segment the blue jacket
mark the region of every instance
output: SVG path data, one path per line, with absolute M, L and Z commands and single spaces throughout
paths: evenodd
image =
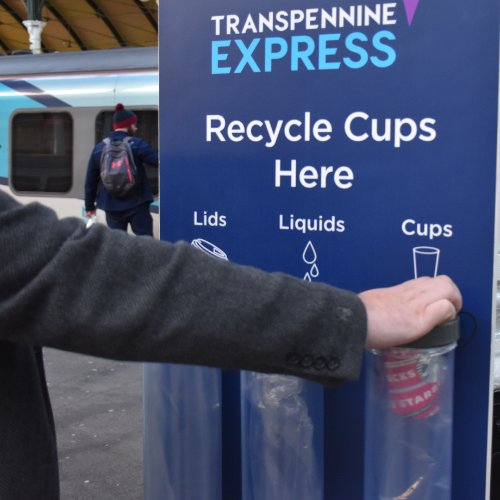
M 96 207 L 105 211 L 120 211 L 130 209 L 144 203 L 150 203 L 154 200 L 150 185 L 144 168 L 142 163 L 146 163 L 152 166 L 158 166 L 158 152 L 152 148 L 144 141 L 138 138 L 132 138 L 129 142 L 138 171 L 141 178 L 141 182 L 136 190 L 128 196 L 121 198 L 115 198 L 110 196 L 100 181 L 100 162 L 102 151 L 104 147 L 104 142 L 99 143 L 94 149 L 89 160 L 85 184 L 85 209 L 89 211 L 94 210 Z M 109 137 L 112 139 L 122 139 L 128 136 L 127 132 L 117 131 L 112 131 Z

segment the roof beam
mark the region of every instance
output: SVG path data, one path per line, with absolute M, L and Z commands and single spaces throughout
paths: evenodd
M 49 11 L 57 20 L 57 21 L 61 23 L 71 36 L 82 51 L 87 50 L 87 48 L 83 42 L 71 26 L 57 10 L 46 0 L 45 6 Z
M 0 38 L 0 47 L 2 48 L 4 52 L 9 53 L 11 52 L 11 49 L 6 45 L 4 41 Z
M 7 4 L 2 0 L 0 0 L 0 7 L 1 7 L 11 15 L 15 20 L 18 23 L 25 29 L 24 25 L 22 23 L 23 19 Z
M 134 1 L 139 8 L 150 23 L 154 29 L 157 34 L 158 32 L 158 25 L 154 18 L 151 14 L 149 10 L 144 4 L 141 0 L 134 0 Z
M 101 10 L 99 6 L 92 0 L 86 0 L 87 4 L 96 12 L 97 17 L 101 18 L 113 35 L 119 44 L 119 45 L 123 47 L 127 46 L 126 42 L 123 39 L 114 26 Z

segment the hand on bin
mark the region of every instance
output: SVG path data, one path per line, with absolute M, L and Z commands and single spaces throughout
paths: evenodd
M 368 329 L 365 347 L 369 349 L 377 349 L 405 344 L 413 341 L 421 337 L 438 325 L 453 320 L 462 307 L 462 298 L 459 290 L 449 277 L 442 275 L 434 278 L 426 277 L 414 279 L 393 287 L 369 290 L 358 294 L 366 308 L 368 323 Z

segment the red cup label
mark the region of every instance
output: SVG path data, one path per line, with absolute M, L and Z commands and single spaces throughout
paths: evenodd
M 428 359 L 418 355 L 396 356 L 389 354 L 385 356 L 385 368 L 392 409 L 398 415 L 419 419 L 429 417 L 436 414 L 439 410 L 437 398 L 439 393 L 438 366 L 438 360 L 432 358 Z

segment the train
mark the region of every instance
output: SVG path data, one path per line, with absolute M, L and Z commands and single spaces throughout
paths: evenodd
M 146 141 L 151 147 L 158 149 L 158 106 L 159 100 L 158 47 L 128 47 L 103 50 L 40 54 L 25 54 L 0 57 L 0 189 L 8 192 L 22 203 L 37 201 L 52 208 L 60 218 L 71 216 L 87 219 L 84 214 L 84 185 L 88 162 L 94 146 L 107 137 L 112 129 L 112 118 L 118 102 L 138 115 L 138 137 Z M 156 200 L 151 205 L 155 237 L 159 237 L 159 224 L 158 167 L 144 165 Z M 105 223 L 105 214 L 98 209 L 97 221 Z

